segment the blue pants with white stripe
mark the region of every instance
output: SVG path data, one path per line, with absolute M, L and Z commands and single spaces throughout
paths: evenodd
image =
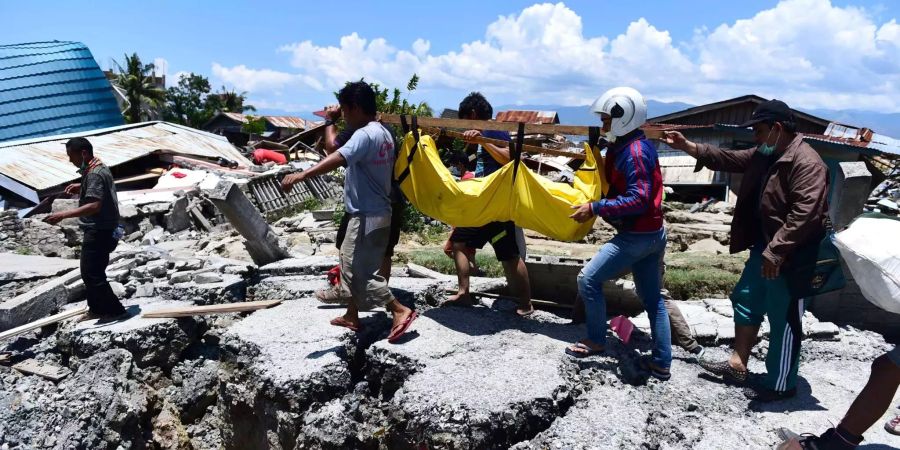
M 785 391 L 795 388 L 797 380 L 802 332 L 802 317 L 804 313 L 804 299 L 791 297 L 784 275 L 772 280 L 763 279 L 761 268 L 763 259 L 760 251 L 753 249 L 740 278 L 731 295 L 734 312 L 735 325 L 759 326 L 767 315 L 770 325 L 769 347 L 766 359 L 767 374 L 765 380 L 766 387 L 778 391 Z

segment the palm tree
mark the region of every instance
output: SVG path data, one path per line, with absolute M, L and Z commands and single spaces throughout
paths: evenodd
M 229 91 L 223 85 L 221 92 L 216 94 L 219 98 L 221 110 L 225 112 L 230 112 L 243 113 L 248 111 L 255 112 L 256 108 L 252 105 L 244 104 L 248 93 L 245 91 L 238 93 L 233 90 Z
M 143 64 L 137 54 L 133 52 L 132 56 L 125 55 L 124 66 L 114 61 L 118 72 L 116 83 L 125 91 L 125 95 L 128 105 L 124 113 L 128 122 L 133 123 L 141 122 L 145 118 L 149 116 L 149 110 L 160 107 L 165 98 L 165 90 L 158 88 L 154 82 L 154 64 Z

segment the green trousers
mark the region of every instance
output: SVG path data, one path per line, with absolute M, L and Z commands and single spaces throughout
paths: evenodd
M 752 250 L 741 276 L 731 295 L 734 312 L 735 325 L 759 326 L 767 315 L 770 326 L 769 346 L 766 361 L 767 374 L 765 380 L 766 387 L 778 391 L 785 391 L 795 388 L 798 376 L 799 356 L 802 337 L 802 317 L 804 313 L 804 298 L 792 298 L 788 291 L 787 282 L 783 275 L 773 280 L 768 280 L 762 277 L 762 256 L 760 251 Z

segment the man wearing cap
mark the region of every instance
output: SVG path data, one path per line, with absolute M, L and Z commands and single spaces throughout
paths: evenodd
M 749 121 L 741 126 L 752 128 L 757 147 L 744 150 L 723 150 L 708 144 L 697 144 L 686 139 L 681 133 L 673 131 L 665 132 L 664 142 L 675 149 L 684 151 L 698 160 L 698 168 L 704 166 L 712 170 L 744 174 L 731 226 L 730 252 L 736 253 L 749 249 L 750 255 L 740 279 L 731 295 L 734 310 L 735 336 L 734 350 L 728 361 L 700 361 L 704 369 L 732 383 L 745 384 L 748 374 L 747 363 L 764 316 L 768 316 L 771 328 L 768 352 L 766 359 L 767 374 L 762 384 L 745 389 L 745 395 L 753 401 L 773 401 L 795 396 L 804 307 L 804 299 L 790 293 L 787 283 L 786 264 L 800 247 L 819 242 L 824 238 L 827 216 L 828 170 L 821 158 L 796 132 L 793 111 L 782 101 L 772 100 L 760 104 L 754 111 Z
M 55 224 L 67 218 L 79 218 L 84 235 L 82 244 L 80 264 L 81 276 L 84 283 L 89 311 L 87 319 L 112 319 L 123 315 L 126 311 L 107 282 L 106 271 L 111 253 L 117 245 L 116 231 L 119 221 L 119 214 L 116 190 L 111 172 L 93 153 L 92 146 L 88 140 L 82 137 L 75 137 L 66 143 L 66 152 L 71 163 L 79 168 L 78 172 L 81 176 L 81 182 L 67 186 L 64 192 L 70 195 L 79 195 L 79 206 L 74 209 L 51 214 L 43 220 L 48 223 Z

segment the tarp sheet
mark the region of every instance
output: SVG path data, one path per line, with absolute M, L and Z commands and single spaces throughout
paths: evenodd
M 399 178 L 409 168 L 409 174 L 401 180 L 400 188 L 410 202 L 421 212 L 431 217 L 457 227 L 475 227 L 498 221 L 514 221 L 517 226 L 533 230 L 554 239 L 569 241 L 581 240 L 591 229 L 594 219 L 581 224 L 570 218 L 574 206 L 598 200 L 607 189 L 602 170 L 603 159 L 585 143 L 586 159 L 572 184 L 553 182 L 533 172 L 521 163 L 516 171 L 512 161 L 489 176 L 458 182 L 441 161 L 433 139 L 425 134 L 420 134 L 418 146 L 410 163 L 409 155 L 416 146 L 416 139 L 411 132 L 404 137 L 394 168 L 395 177 Z

